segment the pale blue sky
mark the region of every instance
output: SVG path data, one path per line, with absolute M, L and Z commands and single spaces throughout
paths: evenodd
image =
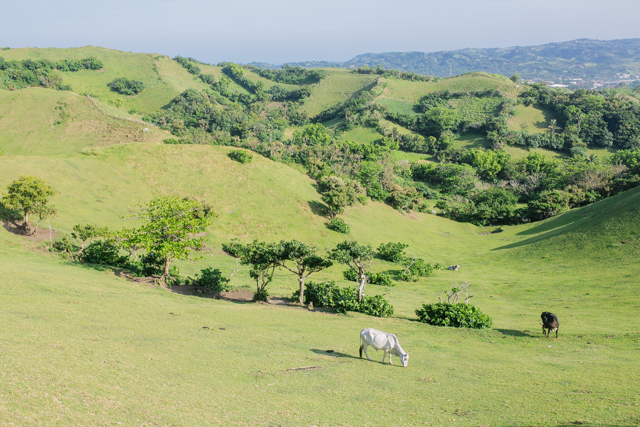
M 28 2 L 4 2 L 0 10 L 0 46 L 72 47 L 92 45 L 137 52 L 151 52 L 194 57 L 203 61 L 216 63 L 221 61 L 282 63 L 309 60 L 345 61 L 360 53 L 399 51 L 420 51 L 429 52 L 470 47 L 503 47 L 565 41 L 579 38 L 610 39 L 640 37 L 640 0 L 455 0 L 433 1 L 418 0 L 318 1 L 294 0 L 261 1 L 257 0 L 213 1 L 200 0 L 168 1 L 113 0 L 100 2 L 71 0 L 49 1 L 36 0 Z

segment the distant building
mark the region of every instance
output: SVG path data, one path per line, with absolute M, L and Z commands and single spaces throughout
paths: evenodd
M 566 88 L 570 87 L 568 85 L 560 84 L 553 84 L 549 85 L 549 87 L 554 88 Z

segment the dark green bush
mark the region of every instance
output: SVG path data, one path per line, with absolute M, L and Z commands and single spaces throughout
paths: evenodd
M 360 312 L 367 315 L 379 317 L 387 317 L 393 315 L 394 311 L 393 306 L 386 300 L 380 295 L 374 296 L 365 296 L 360 306 Z
M 400 275 L 400 280 L 407 281 L 417 281 L 421 278 L 430 276 L 433 272 L 434 269 L 440 269 L 441 267 L 439 264 L 431 265 L 427 263 L 421 258 L 415 259 L 407 259 L 404 264 L 404 268 Z
M 377 252 L 378 257 L 384 260 L 391 262 L 402 262 L 406 257 L 404 250 L 409 245 L 401 243 L 394 243 L 390 242 L 388 243 L 382 244 L 378 247 Z
M 233 240 L 231 242 L 222 244 L 222 248 L 224 252 L 236 258 L 240 257 L 245 246 L 237 241 Z
M 256 301 L 268 302 L 269 298 L 269 294 L 267 290 L 265 289 L 261 289 L 263 290 L 258 290 L 254 293 L 253 300 Z
M 194 282 L 196 291 L 201 295 L 211 297 L 218 298 L 222 292 L 229 291 L 231 288 L 229 284 L 229 279 L 223 277 L 221 271 L 217 269 L 206 268 L 199 273 Z
M 348 311 L 360 312 L 369 315 L 380 317 L 385 317 L 393 314 L 393 307 L 381 295 L 373 296 L 364 296 L 363 301 L 359 304 L 357 289 L 340 287 L 334 281 L 317 283 L 309 282 L 306 286 L 304 303 L 308 304 L 313 301 L 314 306 L 321 307 L 333 307 L 337 312 L 344 313 Z M 299 289 L 290 297 L 294 300 L 299 299 Z
M 66 234 L 53 242 L 52 250 L 55 251 L 71 254 L 77 253 L 80 248 L 74 242 L 69 235 Z
M 370 283 L 374 285 L 387 286 L 395 286 L 395 285 L 392 281 L 390 276 L 388 274 L 384 273 L 374 273 L 376 274 L 372 274 L 369 278 Z
M 121 77 L 122 78 L 117 78 L 112 82 L 107 85 L 114 91 L 123 95 L 136 95 L 143 91 L 146 87 L 146 83 L 139 81 L 131 80 Z
M 118 247 L 113 243 L 107 240 L 96 240 L 85 247 L 81 255 L 81 259 L 83 263 L 97 264 L 115 266 L 122 266 L 127 264 L 127 258 L 118 255 L 119 251 Z
M 344 234 L 349 234 L 350 232 L 350 228 L 346 223 L 345 221 L 339 218 L 335 218 L 330 220 L 327 226 L 330 229 L 337 232 Z
M 249 153 L 245 151 L 239 150 L 235 150 L 228 153 L 228 157 L 235 161 L 242 163 L 248 163 L 252 161 L 253 156 Z
M 141 265 L 140 272 L 146 277 L 154 275 L 160 275 L 163 273 L 164 263 L 164 258 L 154 252 L 149 252 L 141 258 Z
M 347 280 L 351 281 L 358 282 L 358 275 L 355 271 L 351 269 L 346 269 L 348 270 L 343 271 L 343 277 Z
M 482 329 L 492 326 L 492 319 L 471 304 L 460 303 L 454 304 L 441 302 L 433 304 L 423 304 L 422 308 L 415 311 L 416 314 L 421 322 L 437 326 L 447 326 Z

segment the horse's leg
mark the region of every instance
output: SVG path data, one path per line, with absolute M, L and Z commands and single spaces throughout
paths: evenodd
M 389 359 L 389 364 L 393 365 L 391 364 L 393 364 L 392 361 L 391 357 L 391 353 L 389 351 L 388 355 L 389 353 L 388 361 Z
M 383 348 L 383 356 L 382 361 L 383 365 L 385 363 L 385 359 L 387 355 L 387 350 L 384 350 Z
M 364 350 L 365 355 L 366 355 L 368 360 L 370 361 L 371 360 L 369 356 L 367 351 L 368 345 L 365 341 L 363 344 Z

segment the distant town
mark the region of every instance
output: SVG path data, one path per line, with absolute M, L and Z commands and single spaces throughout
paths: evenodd
M 557 88 L 580 89 L 596 89 L 629 86 L 631 87 L 640 86 L 640 75 L 616 73 L 616 78 L 612 80 L 595 78 L 555 77 L 547 78 L 521 79 L 521 83 L 546 83 L 550 87 Z

